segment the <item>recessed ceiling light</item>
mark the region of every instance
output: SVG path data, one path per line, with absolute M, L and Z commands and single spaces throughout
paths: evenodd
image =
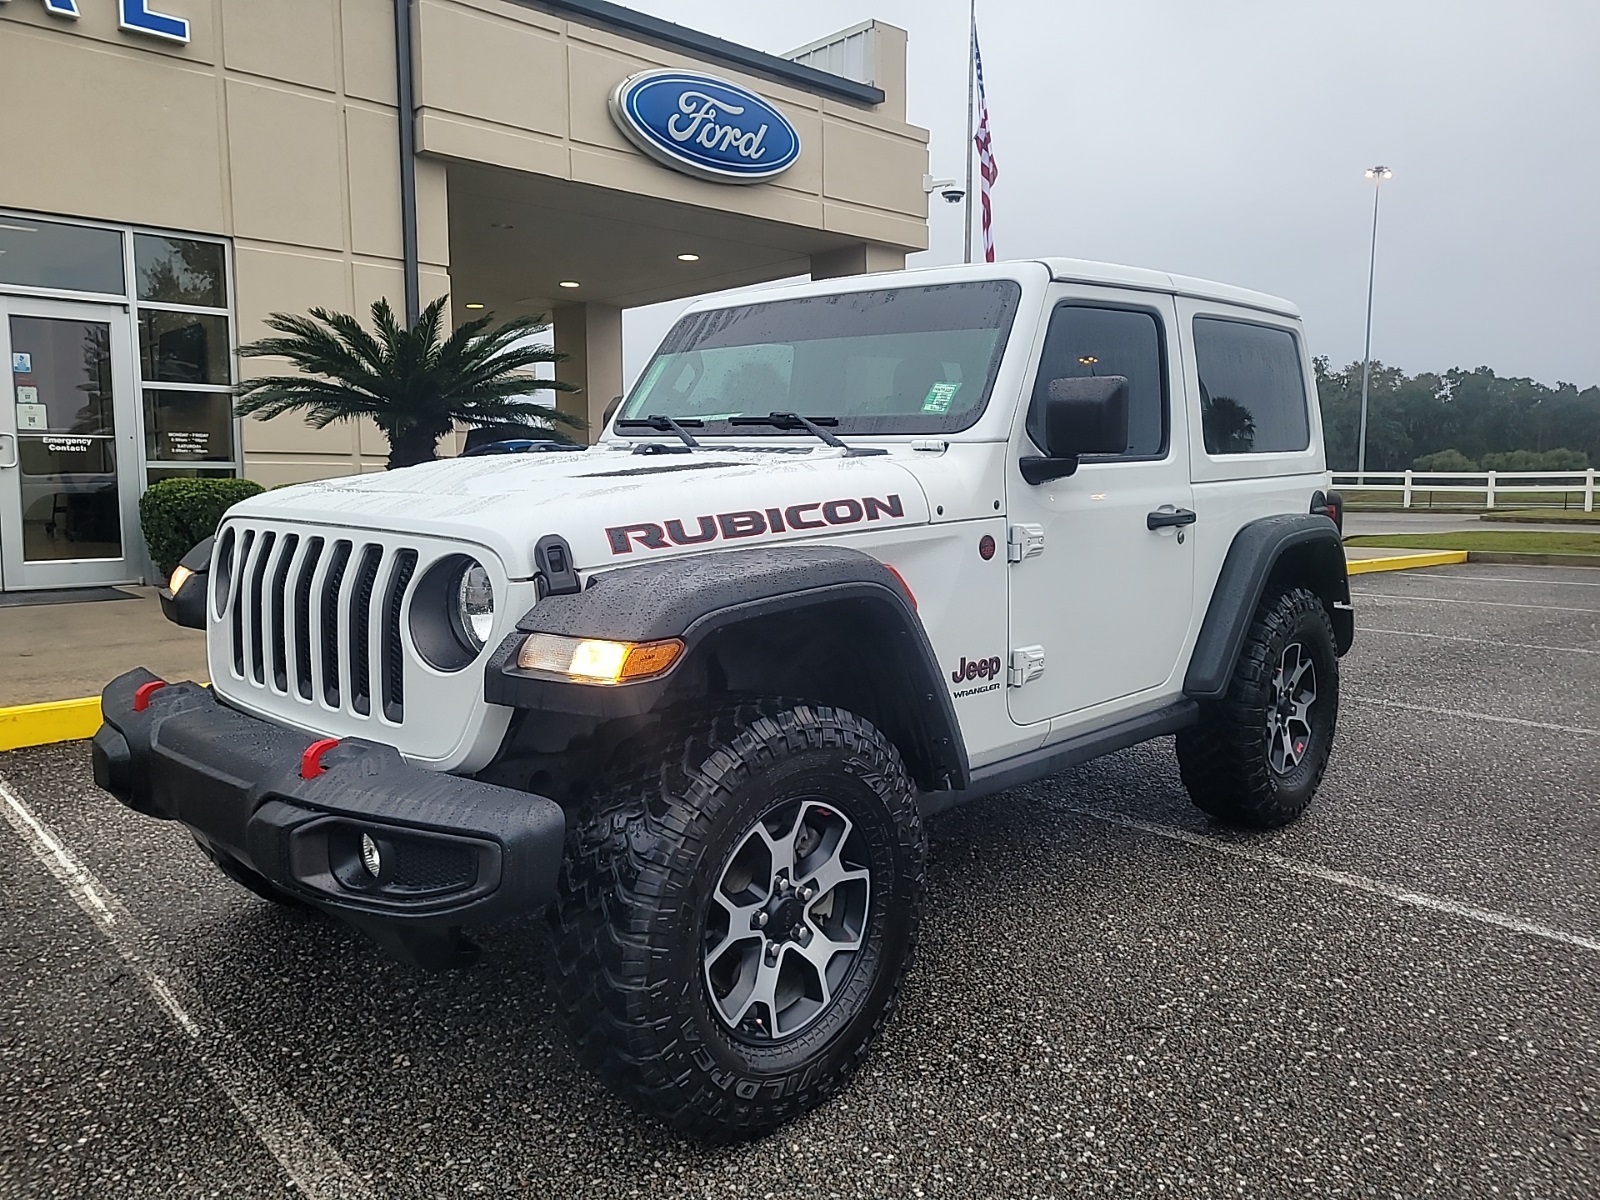
M 691 253 L 684 253 L 677 256 L 678 260 L 684 262 L 695 262 L 700 260 L 700 255 Z
M 580 286 L 579 282 L 567 280 L 565 281 L 560 281 L 559 286 L 568 289 L 574 289 Z
M 465 304 L 465 308 L 469 310 L 481 310 L 485 308 L 485 304 L 478 302 L 470 302 Z

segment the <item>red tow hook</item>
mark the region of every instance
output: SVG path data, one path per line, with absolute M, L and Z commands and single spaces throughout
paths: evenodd
M 299 774 L 302 779 L 310 780 L 326 772 L 321 760 L 326 752 L 339 744 L 339 738 L 325 738 L 313 742 L 302 754 Z
M 166 682 L 161 680 L 153 680 L 139 686 L 134 692 L 132 708 L 136 712 L 143 712 L 147 710 L 153 693 L 167 686 Z

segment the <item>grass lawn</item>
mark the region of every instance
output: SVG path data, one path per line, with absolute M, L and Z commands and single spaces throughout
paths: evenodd
M 1435 491 L 1416 484 L 1412 494 L 1412 509 L 1448 512 L 1484 510 L 1487 492 L 1483 489 L 1467 491 Z M 1581 488 L 1568 491 L 1539 493 L 1496 488 L 1496 507 L 1524 504 L 1552 508 L 1559 511 L 1582 511 L 1584 494 Z M 1348 509 L 1401 509 L 1403 497 L 1402 490 L 1384 491 L 1349 487 L 1339 489 Z
M 1546 554 L 1594 554 L 1600 561 L 1600 531 L 1576 530 L 1569 532 L 1498 530 L 1471 531 L 1462 533 L 1368 535 L 1353 536 L 1346 539 L 1347 544 L 1413 549 L 1475 550 L 1489 552 Z

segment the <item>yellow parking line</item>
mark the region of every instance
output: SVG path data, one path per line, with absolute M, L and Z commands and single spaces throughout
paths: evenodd
M 1468 551 L 1420 551 L 1375 557 L 1347 560 L 1347 570 L 1349 575 L 1403 570 L 1464 563 L 1468 561 Z
M 101 704 L 99 696 L 77 699 L 0 708 L 0 751 L 93 737 L 101 722 Z

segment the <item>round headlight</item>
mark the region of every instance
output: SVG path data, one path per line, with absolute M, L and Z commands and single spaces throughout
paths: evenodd
M 494 618 L 494 599 L 490 577 L 483 566 L 475 562 L 469 562 L 460 573 L 456 589 L 456 625 L 465 645 L 475 653 L 482 648 L 493 632 Z

